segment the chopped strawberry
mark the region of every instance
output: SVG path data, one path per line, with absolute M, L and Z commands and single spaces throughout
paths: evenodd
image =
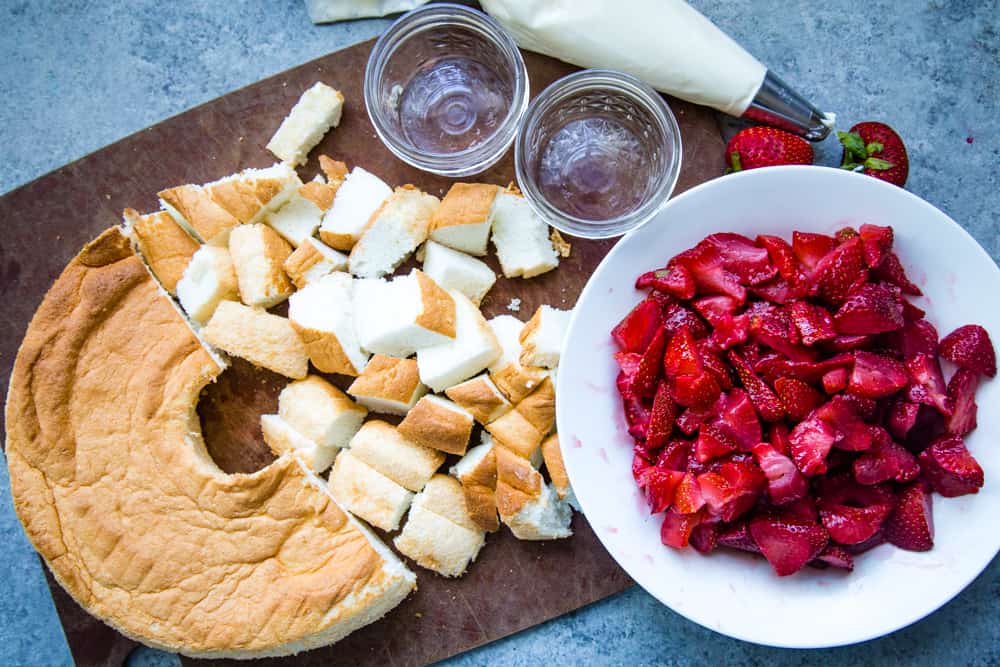
M 845 334 L 865 335 L 897 330 L 903 327 L 904 323 L 902 312 L 902 299 L 890 289 L 883 285 L 866 283 L 849 294 L 833 318 L 834 326 L 838 333 Z
M 812 361 L 814 356 L 809 350 L 793 342 L 798 336 L 798 331 L 792 324 L 789 315 L 784 309 L 776 308 L 770 308 L 750 314 L 750 335 L 754 340 L 775 350 L 793 361 Z
M 692 450 L 692 446 L 690 442 L 680 439 L 674 439 L 669 442 L 661 451 L 656 461 L 656 466 L 669 470 L 680 471 L 685 471 L 688 465 L 689 458 Z
M 802 421 L 790 432 L 789 439 L 792 459 L 800 471 L 807 476 L 811 476 L 824 473 L 827 469 L 826 458 L 839 434 L 835 430 L 830 424 L 816 416 L 812 416 Z
M 945 417 L 937 410 L 929 406 L 918 404 L 918 410 L 915 422 L 906 437 L 904 444 L 909 451 L 916 453 L 922 452 L 935 440 L 946 433 L 946 426 Z
M 664 545 L 679 549 L 688 546 L 692 530 L 702 521 L 703 513 L 684 514 L 677 512 L 675 508 L 671 508 L 665 513 L 663 523 L 661 527 L 661 541 Z
M 699 488 L 711 515 L 727 522 L 734 520 L 750 510 L 754 505 L 764 486 L 765 478 L 760 469 L 753 463 L 735 462 L 731 461 L 722 464 L 718 473 L 709 471 L 698 476 Z
M 939 345 L 938 340 L 938 334 L 935 327 L 925 319 L 916 319 L 905 323 L 902 331 L 898 333 L 900 351 L 904 359 L 909 359 L 918 354 L 924 354 L 937 358 Z
M 704 321 L 693 311 L 677 303 L 673 303 L 667 305 L 663 310 L 663 324 L 668 334 L 672 336 L 683 327 L 688 327 L 693 337 L 697 339 L 703 338 L 709 335 L 709 330 Z
M 718 545 L 751 553 L 759 554 L 762 552 L 754 540 L 750 532 L 749 525 L 745 522 L 737 522 L 718 531 L 716 539 Z
M 915 296 L 921 296 L 922 292 L 919 287 L 910 281 L 906 274 L 901 262 L 898 257 L 894 252 L 889 251 L 885 253 L 881 262 L 878 266 L 872 268 L 871 275 L 872 279 L 886 282 L 896 286 L 904 293 Z
M 639 487 L 644 490 L 651 514 L 663 512 L 674 502 L 675 490 L 686 473 L 661 468 L 656 466 L 645 469 L 638 481 Z
M 629 434 L 634 438 L 645 440 L 648 430 L 650 415 L 650 409 L 640 398 L 633 396 L 623 398 L 624 411 L 629 428 Z
M 844 391 L 848 385 L 849 374 L 846 368 L 836 368 L 823 375 L 822 382 L 824 390 L 828 395 L 833 395 Z
M 690 472 L 685 472 L 683 477 L 678 484 L 675 490 L 674 501 L 674 509 L 681 514 L 692 514 L 699 511 L 703 507 L 705 503 L 701 493 L 700 487 L 694 474 Z
M 880 264 L 885 253 L 891 250 L 894 238 L 892 227 L 867 224 L 862 224 L 859 231 L 863 245 L 865 260 L 869 267 L 875 267 Z
M 714 413 L 712 405 L 701 409 L 687 408 L 679 415 L 676 421 L 676 425 L 684 434 L 689 436 L 695 433 L 703 423 L 707 421 Z
M 788 426 L 784 423 L 779 422 L 771 425 L 769 432 L 769 442 L 778 452 L 786 456 L 790 456 L 791 451 L 791 447 L 789 439 L 789 431 Z
M 717 428 L 710 424 L 705 424 L 700 428 L 698 436 L 694 444 L 694 455 L 697 461 L 704 463 L 733 452 L 736 448 L 731 439 Z
M 884 534 L 884 530 L 879 530 L 869 539 L 854 545 L 844 545 L 843 549 L 852 555 L 860 555 L 876 547 L 886 543 L 886 539 Z
M 613 356 L 617 364 L 622 372 L 630 376 L 634 376 L 638 369 L 639 362 L 641 358 L 641 354 L 633 352 L 616 352 Z
M 946 497 L 952 497 L 977 493 L 984 483 L 984 474 L 981 467 L 966 447 L 960 436 L 948 436 L 934 441 L 918 457 L 924 477 L 928 480 L 935 491 Z
M 839 335 L 824 344 L 825 348 L 835 352 L 845 352 L 869 346 L 872 341 L 872 336 L 868 335 Z
M 632 470 L 633 477 L 638 484 L 643 478 L 644 472 L 652 466 L 652 465 L 648 459 L 640 453 L 636 452 L 633 457 Z
M 774 389 L 789 417 L 797 421 L 805 419 L 811 411 L 822 403 L 823 399 L 821 394 L 808 384 L 797 379 L 789 377 L 778 377 L 774 383 Z M 846 372 L 841 369 L 844 373 L 846 382 Z
M 907 392 L 907 398 L 912 402 L 930 405 L 946 416 L 952 416 L 952 405 L 948 396 L 940 364 L 936 356 L 932 357 L 922 353 L 918 353 L 906 361 L 905 365 L 910 378 L 910 385 Z
M 997 371 L 995 351 L 987 331 L 979 325 L 965 325 L 948 334 L 940 343 L 940 355 L 944 358 L 963 368 L 967 368 L 988 377 L 994 377 Z
M 697 342 L 698 353 L 704 370 L 710 372 L 719 384 L 720 388 L 726 391 L 733 388 L 734 384 L 731 371 L 728 365 L 726 365 L 712 347 L 710 341 L 706 340 L 702 340 Z
M 801 269 L 792 248 L 785 240 L 777 236 L 759 235 L 756 239 L 757 243 L 767 250 L 771 262 L 776 268 L 782 279 L 790 285 L 796 285 L 804 281 Z
M 837 305 L 843 302 L 853 287 L 863 282 L 868 277 L 860 238 L 852 238 L 828 252 L 816 266 L 813 273 L 814 283 L 817 295 L 826 302 Z
M 934 531 L 932 509 L 932 498 L 920 482 L 915 482 L 899 491 L 896 508 L 886 521 L 883 530 L 886 540 L 900 548 L 913 551 L 926 551 L 932 549 Z
M 652 397 L 656 390 L 657 383 L 662 376 L 662 361 L 667 342 L 667 335 L 665 330 L 662 326 L 656 333 L 646 349 L 642 354 L 636 374 L 632 384 L 632 389 L 636 395 L 643 397 Z
M 851 226 L 847 226 L 838 230 L 834 233 L 834 237 L 838 245 L 842 244 L 854 238 L 859 237 L 859 232 Z
M 804 521 L 799 517 L 787 512 L 779 513 L 758 513 L 750 521 L 749 525 L 751 536 L 778 576 L 785 576 L 795 573 L 820 554 L 827 545 L 829 538 L 827 531 L 820 524 Z
M 711 405 L 717 400 L 721 393 L 721 389 L 717 381 L 710 372 L 704 371 L 697 374 L 680 375 L 672 379 L 671 390 L 673 399 L 679 404 L 686 407 L 703 408 Z
M 767 250 L 755 244 L 750 238 L 734 233 L 716 233 L 705 238 L 705 242 L 715 247 L 722 257 L 724 268 L 737 276 L 743 285 L 755 285 L 766 281 L 774 276 L 778 270 L 770 263 Z
M 823 376 L 831 370 L 838 368 L 851 368 L 854 362 L 854 354 L 844 353 L 829 358 L 814 362 L 810 361 L 800 362 L 790 361 L 778 355 L 763 357 L 754 365 L 754 370 L 767 381 L 773 382 L 779 377 L 792 377 L 808 383 L 814 383 L 821 382 Z
M 802 344 L 809 346 L 836 338 L 837 334 L 833 327 L 833 321 L 828 312 L 820 306 L 804 301 L 797 301 L 790 304 L 788 308 L 791 320 L 801 335 Z
M 886 425 L 891 435 L 895 438 L 900 440 L 904 440 L 916 422 L 920 406 L 907 400 L 901 396 L 895 398 L 890 405 L 888 414 L 886 418 Z
M 870 421 L 874 419 L 878 410 L 878 405 L 875 400 L 851 394 L 845 394 L 837 398 L 830 399 L 835 403 L 842 401 L 847 403 L 861 419 Z
M 749 333 L 749 317 L 745 314 L 738 315 L 725 315 L 714 325 L 714 329 L 711 335 L 711 341 L 717 348 L 722 350 L 729 349 L 746 341 Z
M 811 273 L 823 258 L 835 248 L 835 240 L 831 237 L 825 235 L 813 233 L 794 231 L 792 237 L 792 250 L 800 265 L 807 271 Z
M 837 395 L 815 411 L 816 416 L 830 424 L 839 435 L 834 444 L 837 448 L 850 451 L 860 451 L 868 449 L 872 444 L 873 436 L 872 427 L 864 422 L 852 400 L 847 395 Z
M 885 486 L 864 486 L 858 484 L 848 476 L 840 475 L 824 478 L 819 485 L 818 506 L 820 517 L 832 540 L 841 544 L 857 544 L 870 538 L 879 530 L 894 508 L 895 499 L 891 491 Z
M 874 431 L 872 446 L 854 461 L 853 466 L 854 477 L 860 484 L 872 485 L 891 480 L 902 482 L 908 482 L 916 479 L 920 472 L 920 468 L 915 457 L 906 449 L 894 441 L 884 429 L 873 427 Z
M 909 378 L 903 365 L 897 361 L 884 356 L 859 350 L 854 353 L 855 357 L 855 364 L 849 380 L 848 390 L 856 395 L 869 398 L 878 398 L 890 395 L 905 387 Z
M 904 320 L 908 321 L 915 321 L 923 318 L 926 316 L 926 312 L 922 309 L 916 306 L 909 301 L 905 299 L 903 301 L 903 310 Z
M 731 296 L 741 303 L 746 301 L 746 290 L 740 283 L 738 276 L 725 268 L 725 259 L 715 246 L 704 241 L 693 248 L 678 255 L 673 260 L 685 266 L 691 273 L 695 281 L 698 293 L 707 295 L 718 294 Z
M 672 432 L 676 417 L 677 407 L 670 395 L 669 384 L 664 380 L 660 380 L 657 386 L 650 411 L 650 417 L 647 429 L 646 444 L 650 449 L 657 449 L 666 444 Z
M 681 375 L 693 375 L 701 373 L 703 369 L 700 355 L 694 338 L 688 326 L 682 326 L 670 339 L 663 354 L 663 367 L 667 378 L 674 378 Z
M 666 268 L 648 272 L 639 277 L 635 285 L 638 290 L 648 288 L 684 300 L 691 299 L 695 293 L 695 285 L 694 280 L 687 268 L 682 265 L 675 264 Z
M 639 303 L 621 322 L 612 329 L 611 335 L 621 351 L 640 353 L 646 349 L 660 327 L 663 320 L 661 305 L 654 299 L 647 298 Z
M 784 305 L 789 304 L 808 295 L 808 288 L 807 283 L 791 284 L 779 276 L 766 282 L 747 288 L 752 296 L 773 303 Z
M 736 299 L 728 296 L 713 296 L 700 298 L 692 303 L 698 313 L 713 326 L 716 326 L 723 316 L 734 314 L 739 309 L 740 305 Z
M 782 505 L 805 497 L 808 491 L 808 482 L 790 459 L 769 443 L 759 443 L 753 447 L 754 457 L 767 479 L 768 496 L 775 505 Z
M 854 560 L 852 555 L 842 546 L 835 544 L 828 544 L 824 549 L 811 564 L 819 562 L 833 567 L 851 572 L 854 568 Z
M 948 398 L 953 408 L 952 416 L 947 420 L 947 432 L 952 435 L 963 436 L 977 427 L 977 405 L 975 401 L 975 393 L 978 386 L 979 378 L 975 372 L 961 367 L 952 377 L 947 388 Z
M 749 397 L 745 391 L 737 388 L 729 392 L 718 407 L 718 417 L 713 423 L 720 431 L 733 440 L 741 451 L 750 451 L 754 445 L 761 441 L 762 433 L 757 413 Z
M 717 538 L 718 528 L 716 524 L 703 522 L 694 527 L 689 536 L 689 544 L 700 553 L 707 554 L 714 550 L 717 545 Z
M 729 350 L 727 356 L 735 369 L 743 385 L 761 418 L 767 421 L 777 421 L 785 417 L 784 407 L 772 389 L 761 378 L 756 375 L 751 367 L 741 355 L 735 350 Z

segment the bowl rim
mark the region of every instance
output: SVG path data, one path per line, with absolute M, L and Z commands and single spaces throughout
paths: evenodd
M 645 591 L 659 602 L 687 620 L 721 635 L 757 645 L 792 649 L 819 649 L 853 645 L 883 637 L 903 629 L 935 613 L 961 593 L 990 566 L 1000 549 L 979 566 L 973 567 L 950 592 L 930 608 L 920 607 L 902 614 L 885 628 L 873 629 L 849 639 L 823 642 L 785 642 L 765 641 L 732 627 L 721 630 L 706 623 L 688 608 L 677 608 L 643 584 L 644 574 L 638 571 L 637 563 L 618 558 L 618 547 L 609 543 L 609 535 L 591 524 L 600 543 L 616 563 Z M 969 242 L 978 254 L 992 266 L 995 281 L 1000 282 L 1000 267 L 972 235 L 945 212 L 915 194 L 897 186 L 866 175 L 837 168 L 814 165 L 785 165 L 738 172 L 711 179 L 693 187 L 668 201 L 649 222 L 653 223 L 661 216 L 667 216 L 676 203 L 700 196 L 704 191 L 717 189 L 721 183 L 742 180 L 772 178 L 784 173 L 807 173 L 812 178 L 853 179 L 867 179 L 871 188 L 889 193 L 891 197 L 902 197 L 940 217 Z M 639 232 L 640 228 L 636 228 L 615 244 L 594 270 L 580 294 L 574 307 L 567 329 L 567 341 L 578 324 L 581 304 L 594 292 L 600 289 L 599 279 L 605 268 L 627 245 L 632 236 Z M 557 400 L 556 412 L 557 432 L 571 433 L 573 429 L 563 429 L 568 423 L 565 410 Z M 559 373 L 557 377 L 557 396 L 575 390 L 568 385 L 569 373 Z M 564 456 L 565 466 L 572 487 L 575 468 L 579 465 L 572 456 Z M 594 501 L 589 494 L 576 494 L 582 514 L 587 515 L 587 505 Z

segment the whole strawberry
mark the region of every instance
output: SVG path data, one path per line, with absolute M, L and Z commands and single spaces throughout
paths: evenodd
M 905 184 L 908 174 L 908 159 L 905 145 L 897 133 L 888 125 L 878 122 L 865 122 L 854 125 L 848 133 L 838 132 L 838 136 L 844 148 L 841 168 L 860 172 L 901 187 Z
M 813 164 L 813 150 L 811 145 L 800 137 L 772 127 L 754 126 L 742 130 L 732 137 L 726 148 L 726 155 L 732 172 L 770 166 L 794 164 Z

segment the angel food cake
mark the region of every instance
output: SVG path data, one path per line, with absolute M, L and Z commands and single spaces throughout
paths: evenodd
M 108 229 L 79 252 L 52 286 L 28 328 L 14 366 L 6 406 L 7 458 L 15 507 L 29 537 L 61 585 L 89 612 L 138 642 L 195 657 L 244 658 L 286 655 L 332 643 L 389 612 L 416 587 L 416 575 L 388 544 L 415 566 L 447 578 L 464 575 L 486 544 L 486 534 L 507 526 L 519 539 L 557 539 L 571 536 L 571 493 L 554 431 L 555 382 L 565 313 L 543 305 L 527 323 L 510 316 L 487 321 L 478 308 L 497 278 L 481 257 L 491 237 L 509 278 L 556 268 L 555 251 L 528 210 L 507 211 L 509 191 L 489 184 L 455 184 L 442 201 L 409 185 L 393 190 L 366 171 L 320 155 L 321 174 L 304 184 L 294 168 L 338 118 L 343 99 L 336 91 L 313 87 L 268 146 L 284 163 L 160 191 L 162 210 L 145 214 L 128 208 L 121 228 Z M 225 372 L 231 356 L 285 377 L 274 414 L 256 415 L 261 441 L 276 460 L 252 474 L 225 474 L 214 461 L 202 436 L 198 402 L 203 389 Z M 520 224 L 532 230 L 531 243 L 511 243 Z M 396 268 L 415 254 L 423 269 Z

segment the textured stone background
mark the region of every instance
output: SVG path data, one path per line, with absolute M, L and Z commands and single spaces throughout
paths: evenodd
M 100 147 L 193 106 L 284 69 L 378 34 L 389 21 L 373 20 L 312 27 L 300 1 L 262 2 L 66 0 L 0 1 L 0 147 L 0 192 L 5 192 Z M 912 161 L 908 189 L 933 203 L 964 225 L 996 260 L 1000 255 L 1000 231 L 993 212 L 1000 207 L 997 166 L 1000 162 L 1000 9 L 996 0 L 692 0 L 695 5 L 821 108 L 838 112 L 842 128 L 866 119 L 889 121 L 906 140 Z M 996 559 L 970 587 L 938 613 L 894 635 L 853 647 L 816 652 L 768 649 L 724 638 L 686 621 L 640 590 L 633 590 L 450 661 L 454 665 L 504 664 L 845 665 L 888 663 L 914 665 L 1000 665 L 1000 563 Z M 0 467 L 0 664 L 37 665 L 72 664 L 38 561 L 13 513 L 5 465 Z M 142 648 L 129 659 L 133 665 L 175 665 L 175 657 Z M 817 163 L 835 164 L 840 152 L 830 139 L 817 149 Z M 35 221 L 4 220 L 1 224 L 39 224 Z M 817 618 L 816 623 L 837 623 L 837 619 Z

